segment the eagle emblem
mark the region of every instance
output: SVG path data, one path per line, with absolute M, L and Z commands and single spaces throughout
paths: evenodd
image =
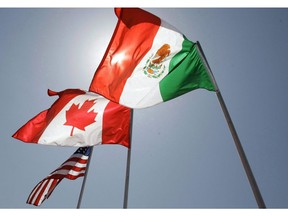
M 156 53 L 151 55 L 146 62 L 144 68 L 143 67 L 144 73 L 144 74 L 148 76 L 150 78 L 158 78 L 164 73 L 165 69 L 166 66 L 162 64 L 163 60 L 170 55 L 170 46 L 169 44 L 165 44 L 161 46 Z

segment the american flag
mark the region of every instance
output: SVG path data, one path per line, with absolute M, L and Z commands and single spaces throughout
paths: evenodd
M 91 153 L 92 147 L 80 147 L 75 152 L 69 159 L 64 162 L 61 166 L 51 173 L 45 178 L 36 185 L 30 194 L 27 200 L 27 203 L 37 206 L 41 205 L 43 201 L 49 197 L 55 188 L 61 181 L 63 178 L 67 178 L 71 180 L 75 180 L 79 177 L 84 176 L 88 159 Z

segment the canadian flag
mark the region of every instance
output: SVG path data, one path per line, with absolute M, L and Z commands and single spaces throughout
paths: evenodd
M 30 120 L 17 131 L 12 137 L 28 143 L 34 143 L 47 145 L 66 146 L 75 146 L 77 147 L 92 146 L 100 144 L 119 144 L 130 148 L 130 109 L 110 101 L 102 96 L 94 93 L 85 91 L 78 89 L 66 89 L 66 90 L 59 92 L 48 90 L 48 95 L 53 96 L 58 95 L 59 97 L 52 105 L 49 109 L 43 111 Z

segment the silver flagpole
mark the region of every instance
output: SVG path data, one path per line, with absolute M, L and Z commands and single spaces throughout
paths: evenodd
M 130 170 L 131 153 L 132 143 L 132 136 L 133 120 L 133 109 L 131 109 L 131 113 L 130 126 L 130 147 L 127 151 L 127 155 L 126 172 L 125 183 L 124 196 L 123 209 L 127 209 L 128 203 L 128 194 L 129 186 Z
M 77 205 L 77 209 L 79 209 L 81 205 L 82 197 L 84 192 L 85 184 L 86 186 L 86 181 L 88 173 L 90 162 L 91 160 L 94 147 L 93 145 L 91 148 L 91 152 L 89 157 L 88 160 L 86 169 L 84 177 L 82 183 L 81 190 L 79 196 Z
M 257 203 L 259 208 L 266 208 L 265 204 L 252 171 L 249 164 L 239 138 L 229 113 L 222 96 L 215 79 L 213 74 L 202 49 L 200 44 L 197 40 L 197 47 L 201 57 L 207 68 L 210 74 L 211 80 L 212 80 L 214 84 L 217 97 L 220 104 L 226 120 L 230 131 L 237 149 L 239 155 L 241 160 L 248 179 L 253 192 Z

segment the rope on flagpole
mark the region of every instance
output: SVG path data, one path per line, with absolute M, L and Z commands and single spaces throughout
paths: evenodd
M 257 203 L 259 208 L 266 208 L 265 204 L 252 171 L 239 138 L 231 118 L 223 98 L 220 91 L 218 87 L 214 76 L 208 63 L 201 46 L 199 42 L 197 40 L 197 47 L 201 57 L 205 64 L 208 71 L 209 71 L 211 79 L 212 80 L 215 87 L 216 94 L 221 107 L 228 125 L 230 131 L 237 149 L 239 155 L 248 179 L 253 192 Z
M 86 181 L 88 173 L 90 163 L 92 156 L 94 146 L 91 146 L 93 147 L 89 147 L 91 148 L 91 152 L 89 157 L 88 160 L 85 173 L 82 183 L 81 190 L 79 196 L 77 205 L 77 209 L 79 209 L 81 205 L 83 193 L 84 193 L 84 189 L 86 184 Z
M 130 128 L 130 148 L 128 148 L 127 153 L 126 173 L 125 182 L 124 196 L 123 209 L 127 209 L 128 203 L 128 196 L 129 186 L 130 172 L 131 156 L 132 140 L 132 136 L 133 118 L 133 109 L 131 109 Z

